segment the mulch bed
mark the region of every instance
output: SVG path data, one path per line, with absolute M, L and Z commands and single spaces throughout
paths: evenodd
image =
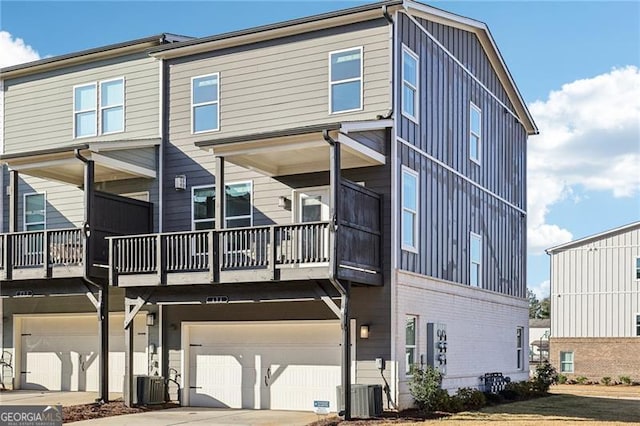
M 127 414 L 132 414 L 156 410 L 171 408 L 175 408 L 179 406 L 177 403 L 168 403 L 139 407 L 127 407 L 122 400 L 117 400 L 102 404 L 96 403 L 67 406 L 63 407 L 63 423 L 68 423 L 85 420 L 122 415 Z
M 384 412 L 379 418 L 361 419 L 354 419 L 350 421 L 345 421 L 338 417 L 330 417 L 313 422 L 309 426 L 334 426 L 338 425 L 343 426 L 361 426 L 374 425 L 378 423 L 390 424 L 397 423 L 424 422 L 422 421 L 438 419 L 450 416 L 450 413 L 440 412 L 434 412 L 428 413 L 415 409 L 398 412 Z

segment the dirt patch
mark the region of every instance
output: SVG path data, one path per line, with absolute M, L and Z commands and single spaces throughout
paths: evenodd
M 177 403 L 167 403 L 142 407 L 127 407 L 122 400 L 118 400 L 102 404 L 96 403 L 67 406 L 63 407 L 63 423 L 68 423 L 99 418 L 138 413 L 156 410 L 179 407 Z

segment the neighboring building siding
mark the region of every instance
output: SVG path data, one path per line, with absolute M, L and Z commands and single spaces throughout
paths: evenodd
M 399 265 L 401 269 L 449 281 L 469 284 L 469 245 L 470 231 L 482 236 L 481 288 L 523 298 L 526 293 L 526 221 L 519 209 L 526 210 L 526 130 L 513 117 L 505 113 L 503 107 L 483 89 L 413 23 L 404 14 L 400 14 L 397 50 L 401 52 L 403 43 L 419 55 L 420 61 L 419 111 L 418 124 L 402 116 L 398 107 L 398 134 L 406 143 L 399 143 L 398 162 L 420 173 L 419 228 L 419 254 L 402 250 Z M 482 109 L 482 135 L 480 166 L 469 159 L 469 110 L 470 100 Z M 462 51 L 481 49 L 474 35 L 458 36 L 459 42 L 466 46 Z M 478 63 L 470 69 L 483 69 L 487 67 L 486 58 L 483 54 L 469 54 L 467 60 L 474 58 Z M 400 78 L 395 88 L 401 93 L 402 83 Z M 456 172 L 443 167 L 438 161 Z
M 456 285 L 406 272 L 399 271 L 397 275 L 397 315 L 395 325 L 395 352 L 400 355 L 396 366 L 399 384 L 399 409 L 407 408 L 413 405 L 413 400 L 409 392 L 404 360 L 405 346 L 405 315 L 414 315 L 418 317 L 416 336 L 416 357 L 419 361 L 421 354 L 426 360 L 427 346 L 426 336 L 427 323 L 445 323 L 447 332 L 447 371 L 442 384 L 444 388 L 453 392 L 460 387 L 478 388 L 481 384 L 479 378 L 486 373 L 500 372 L 514 381 L 526 380 L 528 376 L 527 336 L 528 314 L 528 305 L 525 300 L 485 291 L 476 291 L 461 285 Z M 523 369 L 517 370 L 516 335 L 516 327 L 522 327 L 526 330 L 523 339 Z
M 594 337 L 635 337 L 635 315 L 640 313 L 640 283 L 636 278 L 636 258 L 640 256 L 640 222 L 631 228 L 565 247 L 551 253 L 551 299 L 552 325 L 551 334 L 553 338 Z
M 384 19 L 345 26 L 264 42 L 169 61 L 170 107 L 169 115 L 172 143 L 183 146 L 197 141 L 242 134 L 248 134 L 315 124 L 364 119 L 375 119 L 377 115 L 387 113 L 391 105 L 389 81 L 389 27 Z M 363 45 L 364 91 L 364 110 L 355 112 L 330 115 L 328 98 L 329 76 L 329 52 Z M 220 73 L 220 131 L 191 135 L 190 91 L 192 77 L 216 72 Z
M 116 58 L 93 62 L 38 74 L 7 80 L 5 84 L 5 103 L 4 154 L 51 148 L 91 141 L 114 141 L 126 139 L 157 137 L 159 133 L 159 66 L 156 59 L 148 57 L 145 52 Z M 125 131 L 103 136 L 73 139 L 73 86 L 119 77 L 125 77 Z
M 619 337 L 597 338 L 572 338 L 552 337 L 550 341 L 550 361 L 556 368 L 560 372 L 560 352 L 573 352 L 574 366 L 574 373 L 560 373 L 571 378 L 579 376 L 584 376 L 593 381 L 599 381 L 604 377 L 609 377 L 614 381 L 619 381 L 619 376 L 627 376 L 636 382 L 640 380 L 640 341 L 640 337 L 630 338 Z

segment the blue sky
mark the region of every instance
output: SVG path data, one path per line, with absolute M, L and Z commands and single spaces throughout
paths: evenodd
M 541 295 L 548 292 L 549 263 L 543 248 L 640 220 L 640 47 L 640 2 L 591 1 L 587 2 L 515 1 L 435 1 L 428 5 L 486 22 L 542 134 L 529 139 L 529 237 L 528 284 Z M 343 1 L 231 2 L 211 1 L 109 1 L 0 1 L 0 42 L 0 66 L 39 57 L 51 56 L 165 32 L 197 36 L 205 36 L 352 6 L 363 3 Z

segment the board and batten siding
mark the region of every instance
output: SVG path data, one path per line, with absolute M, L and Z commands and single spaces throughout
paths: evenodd
M 400 269 L 468 285 L 470 272 L 469 241 L 471 231 L 482 236 L 481 288 L 517 297 L 526 297 L 526 219 L 522 213 L 526 208 L 526 130 L 483 88 L 404 14 L 400 14 L 397 48 L 401 53 L 403 44 L 418 54 L 420 65 L 419 97 L 420 101 L 418 124 L 399 114 L 397 134 L 401 140 L 398 151 L 398 162 L 420 173 L 420 184 L 418 253 L 401 250 Z M 463 38 L 454 31 L 438 31 L 439 37 L 455 36 L 461 52 L 473 52 L 465 56 L 467 61 L 476 60 L 477 64 L 468 63 L 468 69 L 483 69 L 490 67 L 483 52 L 475 54 L 474 49 L 482 49 L 473 34 Z M 481 157 L 479 165 L 469 159 L 469 137 L 470 101 L 482 109 Z M 402 82 L 400 78 L 395 89 L 401 94 Z M 488 81 L 492 79 L 486 70 L 482 73 Z
M 551 254 L 551 304 L 552 316 L 551 335 L 555 338 L 594 337 L 636 337 L 635 315 L 640 313 L 640 280 L 636 279 L 636 258 L 640 257 L 640 223 L 630 228 L 555 250 Z
M 5 80 L 4 154 L 53 148 L 85 142 L 126 140 L 159 137 L 159 62 L 145 53 L 138 53 L 64 68 L 53 71 Z M 74 139 L 73 126 L 74 121 L 73 110 L 74 86 L 96 82 L 123 77 L 125 81 L 125 131 L 102 136 Z
M 259 133 L 303 126 L 341 121 L 372 120 L 378 115 L 385 115 L 391 107 L 390 86 L 389 26 L 384 19 L 370 21 L 252 44 L 169 61 L 169 122 L 172 141 L 179 145 L 191 144 L 198 141 L 238 135 Z M 329 52 L 363 46 L 363 65 L 364 105 L 361 111 L 333 114 L 329 114 Z M 220 103 L 220 130 L 191 135 L 191 77 L 219 73 Z

